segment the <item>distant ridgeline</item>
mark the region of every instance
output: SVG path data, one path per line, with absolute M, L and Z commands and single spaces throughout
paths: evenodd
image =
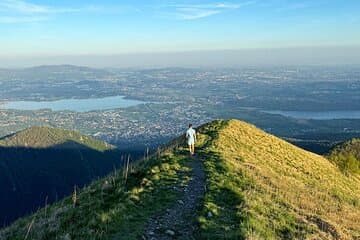
M 97 177 L 103 176 L 116 167 L 121 165 L 119 152 L 113 146 L 73 131 L 64 130 L 47 127 L 33 127 L 23 131 L 10 135 L 0 139 L 0 226 L 6 225 L 19 217 L 23 216 L 32 212 L 38 208 L 62 198 L 72 192 L 75 185 L 81 187 Z

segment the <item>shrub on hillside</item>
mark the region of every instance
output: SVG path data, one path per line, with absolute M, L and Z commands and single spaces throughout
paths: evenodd
M 360 174 L 360 162 L 354 155 L 350 153 L 351 154 L 342 154 L 334 155 L 330 156 L 330 160 L 336 164 L 340 169 L 343 172 L 348 175 L 349 174 Z

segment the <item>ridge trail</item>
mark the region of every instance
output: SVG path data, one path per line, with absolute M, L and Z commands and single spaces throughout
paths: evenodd
M 195 239 L 194 235 L 198 227 L 197 226 L 195 221 L 196 211 L 200 204 L 205 193 L 205 174 L 203 160 L 196 155 L 191 157 L 190 158 L 190 166 L 191 170 L 190 175 L 191 179 L 187 186 L 178 189 L 182 195 L 171 208 L 167 209 L 165 213 L 160 213 L 150 218 L 144 232 L 142 239 L 157 240 L 180 239 Z

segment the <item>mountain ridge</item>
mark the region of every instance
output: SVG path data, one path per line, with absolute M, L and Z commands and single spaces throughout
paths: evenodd
M 88 147 L 101 151 L 115 149 L 115 147 L 107 143 L 99 141 L 75 131 L 68 130 L 55 128 L 50 126 L 34 126 L 23 130 L 0 138 L 0 146 L 7 147 L 7 146 L 16 147 L 22 147 L 45 148 L 52 147 L 56 145 L 59 145 L 67 141 L 71 141 L 86 145 Z
M 156 217 L 166 212 L 188 193 L 182 189 L 191 186 L 191 161 L 203 161 L 206 187 L 201 204 L 189 217 L 188 222 L 192 222 L 196 230 L 192 237 L 196 239 L 353 239 L 360 237 L 360 193 L 360 178 L 356 176 L 345 176 L 337 167 L 322 156 L 305 151 L 259 129 L 252 125 L 236 120 L 218 120 L 198 128 L 197 158 L 188 157 L 184 136 L 175 139 L 151 157 L 130 166 L 128 171 L 116 171 L 82 189 L 77 196 L 78 205 L 74 205 L 71 196 L 27 218 L 21 219 L 9 227 L 0 231 L 0 238 L 9 239 L 18 239 L 26 236 L 30 239 L 130 239 L 146 238 L 152 233 L 144 232 L 149 220 L 157 222 Z M 155 229 L 155 234 L 163 239 L 181 238 L 181 226 L 176 226 L 176 219 L 174 224 L 167 223 L 163 226 Z M 32 222 L 32 231 L 26 232 Z
M 221 132 L 217 144 L 222 143 L 214 148 L 221 154 L 220 159 L 225 159 L 227 172 L 233 172 L 233 177 L 225 177 L 230 183 L 224 185 L 236 191 L 243 190 L 237 193 L 244 198 L 246 206 L 239 214 L 248 219 L 251 231 L 244 226 L 244 232 L 255 238 L 265 238 L 269 239 L 278 238 L 293 239 L 291 238 L 348 239 L 359 236 L 360 232 L 359 220 L 360 212 L 359 197 L 360 192 L 359 177 L 355 176 L 344 176 L 337 167 L 323 157 L 313 153 L 305 151 L 283 140 L 259 130 L 255 126 L 237 121 L 229 121 L 227 126 Z M 237 182 L 240 172 L 243 180 L 237 187 L 233 182 Z

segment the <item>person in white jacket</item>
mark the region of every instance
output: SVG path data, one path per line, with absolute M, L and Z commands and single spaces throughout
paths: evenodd
M 189 127 L 187 131 L 186 132 L 186 137 L 189 148 L 190 154 L 193 155 L 194 155 L 195 149 L 194 144 L 195 146 L 196 136 L 196 131 L 192 128 L 192 124 L 189 124 Z

